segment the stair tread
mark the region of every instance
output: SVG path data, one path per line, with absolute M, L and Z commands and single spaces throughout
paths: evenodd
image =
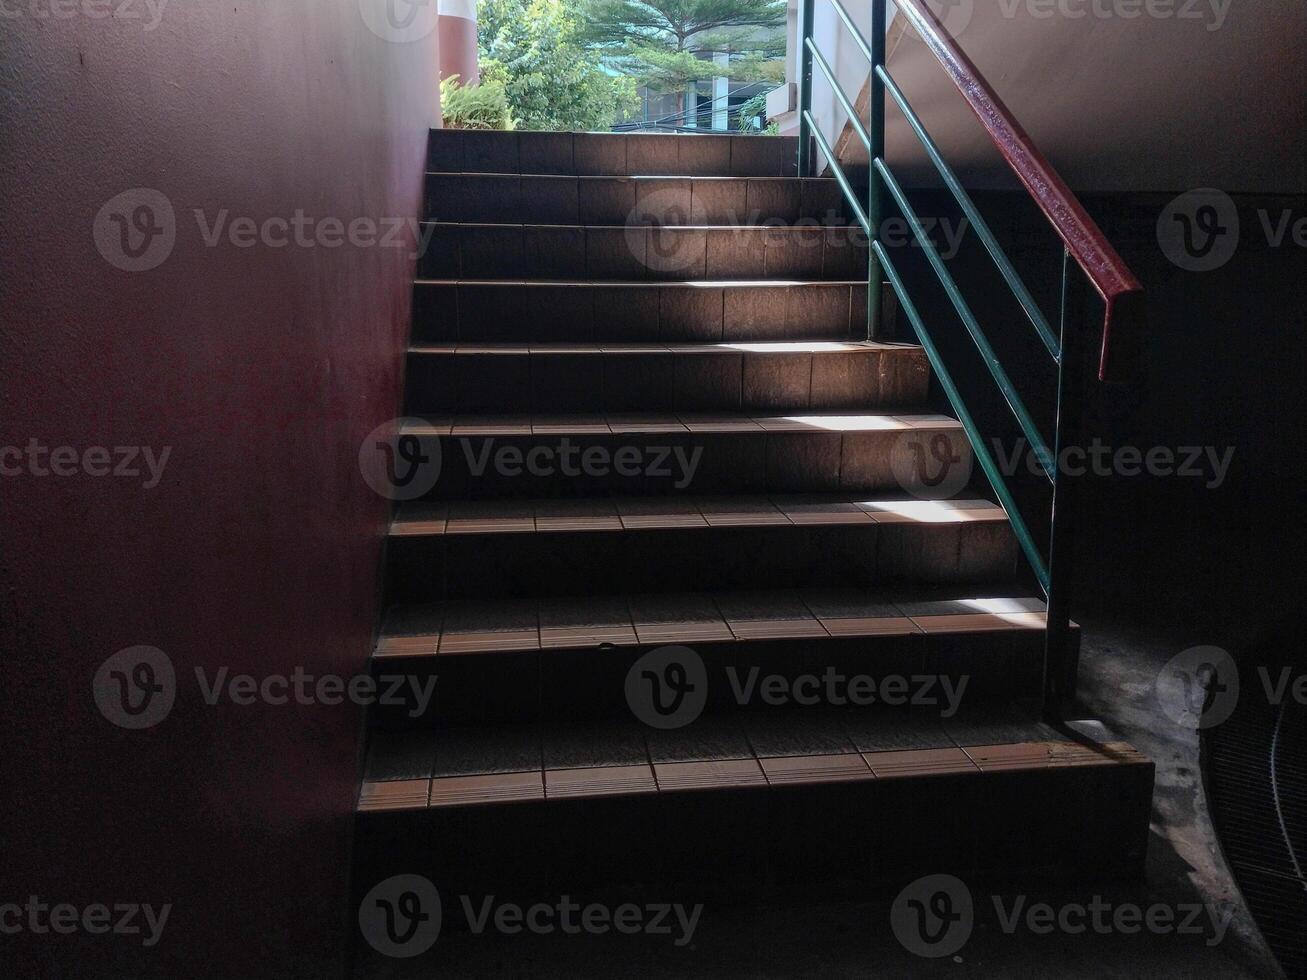
M 839 783 L 889 779 L 925 779 L 963 775 L 978 777 L 1017 771 L 1036 772 L 1095 766 L 1150 765 L 1143 755 L 1096 722 L 1074 737 L 1042 723 L 1033 707 L 1020 702 L 965 706 L 952 717 L 942 718 L 937 707 L 782 708 L 710 714 L 683 728 L 661 732 L 630 718 L 598 722 L 561 720 L 529 725 L 429 728 L 403 733 L 373 732 L 360 807 L 363 812 L 604 796 Z
M 449 600 L 401 605 L 390 609 L 374 655 L 379 659 L 396 660 L 477 654 L 641 646 L 666 643 L 728 643 L 809 637 L 815 640 L 1042 630 L 1045 625 L 1045 603 L 1018 590 L 977 587 L 941 593 L 936 589 L 878 592 L 847 588 L 789 589 L 726 592 L 496 600 Z
M 499 229 L 510 228 L 547 228 L 623 230 L 647 229 L 668 232 L 712 231 L 765 231 L 773 233 L 808 233 L 832 231 L 863 234 L 862 227 L 854 223 L 836 224 L 801 223 L 793 224 L 760 224 L 730 223 L 682 225 L 644 223 L 562 222 L 534 222 L 456 221 L 422 220 L 421 225 L 444 227 L 473 228 L 483 227 Z
M 785 415 L 722 412 L 716 413 L 608 413 L 577 415 L 461 415 L 405 419 L 400 434 L 420 436 L 467 436 L 506 437 L 532 435 L 662 433 L 725 431 L 811 432 L 841 433 L 848 432 L 960 429 L 962 423 L 946 416 L 934 414 L 894 414 L 839 412 L 805 412 Z
M 817 341 L 751 341 L 660 344 L 655 342 L 599 343 L 558 342 L 534 343 L 488 342 L 471 341 L 467 342 L 415 344 L 409 347 L 409 353 L 415 355 L 491 355 L 514 356 L 547 355 L 648 355 L 751 354 L 800 354 L 827 355 L 847 353 L 899 352 L 919 356 L 923 350 L 920 345 L 871 341 L 837 340 Z
M 498 287 L 517 286 L 540 288 L 555 286 L 568 286 L 601 288 L 628 287 L 659 288 L 683 286 L 710 288 L 767 288 L 866 286 L 866 280 L 814 279 L 801 279 L 793 280 L 748 278 L 734 279 L 648 280 L 583 278 L 565 279 L 489 279 L 469 277 L 445 278 L 419 278 L 414 281 L 419 286 L 448 285 Z
M 778 175 L 735 176 L 723 175 L 653 174 L 606 175 L 602 174 L 548 174 L 474 171 L 427 170 L 424 176 L 527 177 L 538 179 L 615 181 L 655 181 L 682 180 L 706 182 L 772 181 L 794 183 L 801 181 L 812 181 L 832 187 L 838 186 L 834 177 L 820 176 L 805 177 Z
M 623 531 L 683 528 L 897 524 L 932 525 L 1008 520 L 1005 511 L 993 502 L 978 498 L 927 500 L 888 495 L 779 493 L 762 495 L 713 495 L 666 497 L 619 497 L 418 501 L 401 503 L 389 530 L 392 537 L 424 537 L 465 534 L 540 533 L 567 531 Z

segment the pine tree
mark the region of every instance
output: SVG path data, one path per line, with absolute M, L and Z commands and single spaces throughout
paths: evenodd
M 787 0 L 589 0 L 586 6 L 587 38 L 603 53 L 608 64 L 656 91 L 678 93 L 678 107 L 683 114 L 686 87 L 714 71 L 706 68 L 700 54 L 727 50 L 731 59 L 731 77 L 741 81 L 783 80 L 783 64 L 776 58 L 784 52 L 785 38 L 775 33 L 786 21 Z

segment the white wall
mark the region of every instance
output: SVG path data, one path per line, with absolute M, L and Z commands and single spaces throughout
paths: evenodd
M 1094 17 L 1091 10 L 1127 11 L 1138 5 L 1082 0 L 975 0 L 969 15 L 949 22 L 960 27 L 958 41 L 1073 188 L 1089 191 L 1173 191 L 1212 185 L 1229 191 L 1307 193 L 1307 157 L 1302 146 L 1307 128 L 1307 4 L 1300 0 L 1203 0 L 1192 9 L 1204 18 Z M 952 164 L 975 186 L 1011 186 L 1005 168 L 981 128 L 936 61 L 913 34 L 903 35 L 891 24 L 889 68 Z M 816 0 L 816 38 L 852 97 L 868 79 L 867 63 L 826 0 Z M 904 179 L 928 178 L 934 171 L 911 132 L 891 104 L 887 126 L 887 157 Z M 814 114 L 833 143 L 846 122 L 823 77 L 814 81 Z M 864 33 L 870 30 L 870 3 L 845 3 Z M 850 139 L 850 163 L 866 162 L 857 138 Z M 1057 13 L 1058 9 L 1088 13 L 1079 19 Z M 1187 9 L 1187 2 L 1175 1 L 1172 10 Z M 1051 7 L 1053 17 L 1036 16 Z

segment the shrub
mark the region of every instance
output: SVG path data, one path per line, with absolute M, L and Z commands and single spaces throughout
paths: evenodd
M 459 75 L 451 75 L 440 82 L 442 119 L 446 128 L 488 130 L 511 130 L 515 128 L 504 84 L 497 80 L 487 80 L 478 85 L 464 86 L 458 81 Z

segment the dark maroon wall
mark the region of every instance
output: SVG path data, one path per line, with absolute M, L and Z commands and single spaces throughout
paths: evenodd
M 0 901 L 173 904 L 161 944 L 149 950 L 135 937 L 0 935 L 0 973 L 9 976 L 338 976 L 343 969 L 350 817 L 357 789 L 360 711 L 333 706 L 206 706 L 193 668 L 256 675 L 361 671 L 376 623 L 381 533 L 388 505 L 362 482 L 356 458 L 365 433 L 397 414 L 413 261 L 411 248 L 206 245 L 193 212 L 234 217 L 409 218 L 417 216 L 427 127 L 437 115 L 436 35 L 396 44 L 368 29 L 358 0 L 175 0 L 158 21 L 98 18 L 96 10 L 147 11 L 144 1 L 63 5 L 64 17 L 36 17 L 51 4 L 6 3 L 0 36 L 0 447 L 172 447 L 160 484 L 113 476 L 0 475 L 0 688 L 6 803 L 0 825 Z M 163 649 L 177 668 L 179 696 L 171 714 L 154 729 L 132 733 L 109 724 L 92 701 L 92 675 L 111 653 L 143 643 Z M 93 226 L 104 203 L 134 187 L 161 191 L 176 212 L 176 247 L 153 271 L 121 272 L 98 251 Z

